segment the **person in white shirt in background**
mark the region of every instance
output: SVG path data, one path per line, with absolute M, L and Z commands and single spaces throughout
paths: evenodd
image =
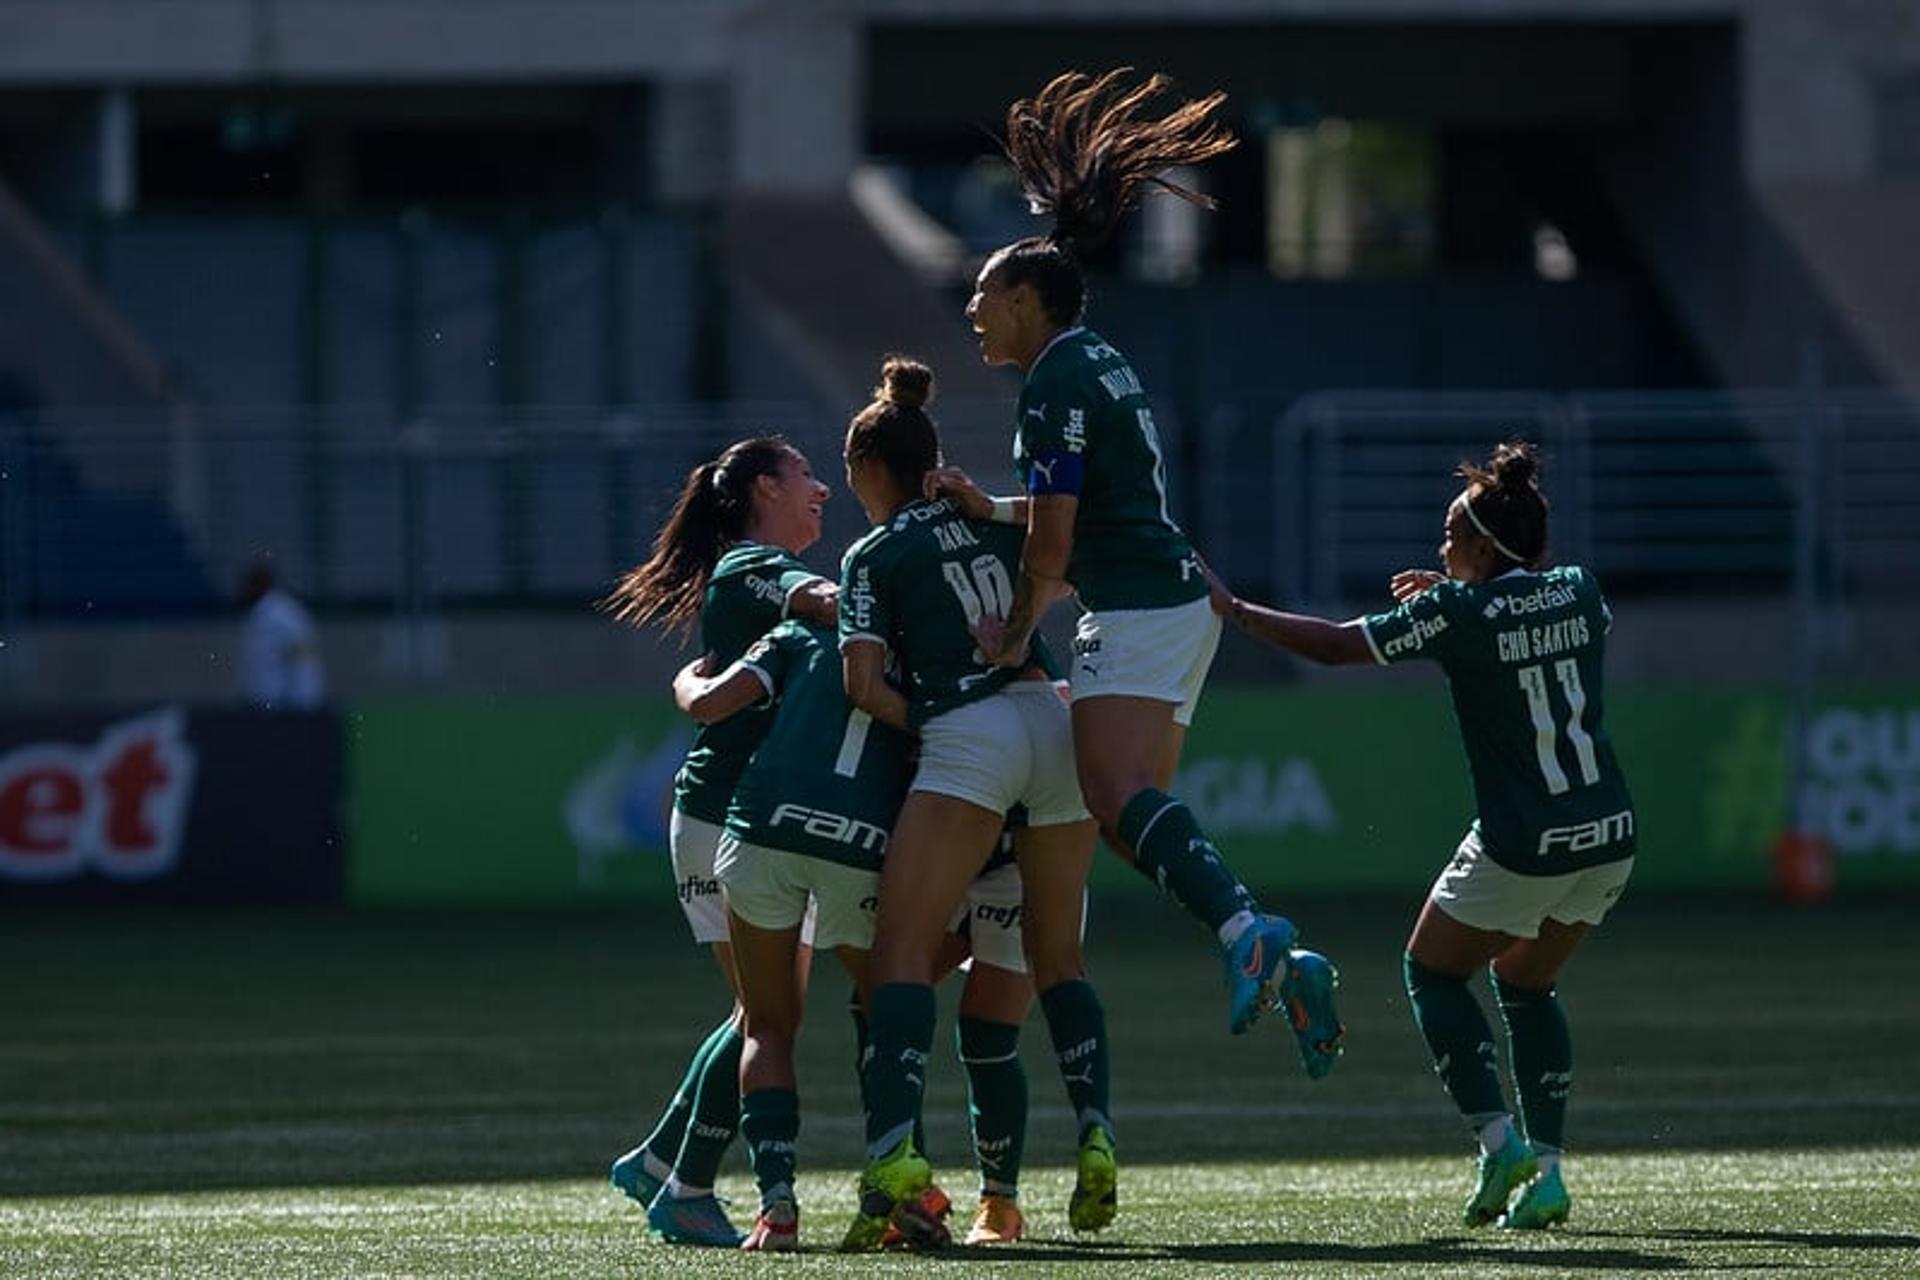
M 272 710 L 307 710 L 319 707 L 325 699 L 325 680 L 315 627 L 308 611 L 292 595 L 277 586 L 272 562 L 263 558 L 250 565 L 242 577 L 240 602 L 246 613 L 242 636 L 242 692 L 247 701 L 258 708 Z

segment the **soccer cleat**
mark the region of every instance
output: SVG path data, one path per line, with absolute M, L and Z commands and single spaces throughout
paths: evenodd
M 1256 918 L 1223 953 L 1223 969 L 1229 994 L 1229 1026 L 1232 1034 L 1242 1034 L 1256 1021 L 1263 1010 L 1272 1007 L 1278 998 L 1272 980 L 1276 969 L 1283 964 L 1294 942 L 1296 931 L 1289 921 L 1279 916 L 1265 915 Z
M 1524 1186 L 1513 1198 L 1504 1215 L 1499 1218 L 1497 1225 L 1506 1230 L 1541 1230 L 1566 1221 L 1570 1210 L 1570 1199 L 1556 1167 Z
M 744 1238 L 728 1218 L 718 1199 L 711 1193 L 699 1196 L 678 1198 L 662 1191 L 648 1208 L 648 1224 L 655 1234 L 668 1243 L 709 1247 L 736 1248 Z
M 1024 1219 L 1017 1202 L 1007 1197 L 989 1194 L 982 1196 L 971 1227 L 965 1239 L 967 1245 L 986 1245 L 1014 1243 L 1023 1235 Z
M 937 1185 L 929 1184 L 915 1199 L 900 1203 L 893 1212 L 881 1241 L 881 1248 L 901 1248 L 924 1251 L 943 1248 L 951 1244 L 951 1235 L 945 1221 L 952 1208 L 950 1197 Z
M 1117 1210 L 1117 1165 L 1111 1137 L 1100 1125 L 1093 1125 L 1082 1140 L 1079 1151 L 1077 1180 L 1069 1204 L 1069 1224 L 1077 1232 L 1096 1232 L 1113 1223 Z
M 858 1186 L 859 1208 L 840 1246 L 842 1252 L 866 1252 L 881 1248 L 899 1206 L 918 1200 L 931 1184 L 931 1165 L 914 1150 L 911 1138 L 904 1138 L 888 1154 L 868 1163 L 861 1175 Z
M 648 1171 L 645 1164 L 646 1148 L 643 1146 L 630 1151 L 613 1162 L 610 1169 L 610 1184 L 646 1209 L 661 1190 L 665 1182 Z
M 739 1246 L 741 1250 L 751 1252 L 797 1251 L 799 1247 L 798 1236 L 798 1206 L 791 1200 L 781 1199 L 762 1210 L 752 1229 Z
M 1506 1142 L 1492 1152 L 1483 1153 L 1478 1159 L 1478 1182 L 1474 1193 L 1465 1206 L 1463 1218 L 1467 1227 L 1487 1226 L 1501 1216 L 1514 1192 L 1534 1178 L 1538 1171 L 1538 1159 L 1530 1145 L 1516 1133 L 1510 1132 Z
M 1336 1014 L 1332 993 L 1338 985 L 1338 971 L 1324 956 L 1310 950 L 1294 950 L 1289 953 L 1285 976 L 1278 985 L 1279 1004 L 1286 1014 L 1297 1038 L 1304 1067 L 1310 1078 L 1319 1080 L 1330 1072 L 1343 1052 L 1344 1027 Z

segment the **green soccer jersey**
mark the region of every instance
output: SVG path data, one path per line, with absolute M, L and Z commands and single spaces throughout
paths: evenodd
M 1361 621 L 1376 659 L 1384 664 L 1415 658 L 1434 658 L 1446 672 L 1473 779 L 1482 845 L 1494 862 L 1522 874 L 1559 874 L 1630 856 L 1635 852 L 1635 817 L 1627 787 L 1603 725 L 1604 653 L 1611 615 L 1596 581 L 1585 569 L 1569 566 L 1542 573 L 1514 571 L 1481 585 L 1447 581 L 1388 611 Z
M 839 619 L 840 645 L 863 639 L 883 642 L 904 668 L 911 721 L 914 725 L 1000 690 L 1015 673 L 984 662 L 970 629 L 983 616 L 1008 616 L 1025 532 L 1018 527 L 968 519 L 949 500 L 911 502 L 850 547 L 843 561 Z M 1034 662 L 1050 670 L 1051 657 L 1036 636 Z
M 1136 375 L 1121 354 L 1087 329 L 1073 328 L 1058 336 L 1033 364 L 1018 401 L 1014 461 L 1017 478 L 1029 495 L 1074 494 L 1079 501 L 1072 554 L 1066 575 L 1089 611 L 1175 607 L 1206 596 L 1207 588 L 1188 539 L 1168 512 L 1165 464 L 1150 407 Z
M 784 549 L 744 541 L 727 550 L 717 563 L 707 585 L 700 622 L 702 647 L 722 667 L 739 659 L 749 647 L 784 619 L 792 592 L 820 577 Z M 737 781 L 771 721 L 771 710 L 749 710 L 719 723 L 700 727 L 675 781 L 675 807 L 687 815 L 717 825 L 725 820 L 729 798 Z
M 726 820 L 726 829 L 742 841 L 869 870 L 879 869 L 889 833 L 913 776 L 910 738 L 851 705 L 844 693 L 840 661 L 831 631 L 795 620 L 784 622 L 748 651 L 742 661 L 759 674 L 777 705 L 770 727 L 734 789 Z

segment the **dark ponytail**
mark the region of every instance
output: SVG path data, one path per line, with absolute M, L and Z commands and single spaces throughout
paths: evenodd
M 714 567 L 727 548 L 743 537 L 752 519 L 755 483 L 761 475 L 775 475 L 793 447 L 779 436 L 761 436 L 733 443 L 717 458 L 691 471 L 670 513 L 655 538 L 649 559 L 626 572 L 612 591 L 597 604 L 619 621 L 639 627 L 656 621 L 683 635 L 690 632 L 703 607 L 705 589 Z
M 937 428 L 925 408 L 933 397 L 934 375 L 929 366 L 901 355 L 887 356 L 882 369 L 881 385 L 873 390 L 873 401 L 851 420 L 845 444 L 846 456 L 850 463 L 872 459 L 881 462 L 896 485 L 909 496 L 919 496 L 925 474 L 940 464 L 941 446 Z
M 1086 288 L 1077 257 L 1105 242 L 1149 186 L 1209 209 L 1216 207 L 1211 198 L 1159 176 L 1167 169 L 1201 162 L 1232 149 L 1239 140 L 1211 116 L 1226 99 L 1221 91 L 1183 103 L 1161 119 L 1140 119 L 1137 112 L 1171 87 L 1168 78 L 1157 73 L 1129 88 L 1123 83 L 1134 71 L 1124 66 L 1095 78 L 1076 71 L 1055 77 L 1032 98 L 1015 101 L 1008 110 L 1005 150 L 1034 213 L 1052 217 L 1053 227 L 1047 235 L 1017 242 L 998 251 L 988 269 L 1008 287 L 1027 283 L 1034 288 L 1048 317 L 1061 326 L 1079 322 L 1085 308 Z
M 1484 466 L 1463 461 L 1456 472 L 1469 483 L 1465 500 L 1470 521 L 1491 540 L 1502 555 L 1528 569 L 1537 566 L 1547 554 L 1549 504 L 1537 485 L 1541 464 L 1536 445 L 1519 437 L 1497 445 Z

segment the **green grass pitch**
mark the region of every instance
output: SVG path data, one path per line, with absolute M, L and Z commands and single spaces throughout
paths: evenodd
M 1793 910 L 1754 899 L 1630 895 L 1563 982 L 1577 1040 L 1568 1229 L 1520 1238 L 1457 1224 L 1470 1176 L 1468 1144 L 1428 1068 L 1398 988 L 1397 956 L 1416 898 L 1288 901 L 1308 940 L 1340 962 L 1351 1050 L 1330 1080 L 1309 1083 L 1277 1027 L 1230 1039 L 1207 939 L 1170 906 L 1147 899 L 1097 903 L 1089 955 L 1109 1006 L 1122 1160 L 1121 1219 L 1093 1242 L 1065 1231 L 1071 1128 L 1037 1015 L 1023 1037 L 1035 1105 L 1024 1191 L 1031 1238 L 1012 1249 L 928 1258 L 842 1258 L 827 1251 L 845 1224 L 859 1139 L 843 979 L 820 963 L 801 1060 L 804 1257 L 768 1259 L 668 1248 L 646 1239 L 637 1211 L 604 1185 L 605 1163 L 642 1133 L 707 1027 L 723 1013 L 722 988 L 671 909 L 573 913 L 24 913 L 0 914 L 0 1277 L 337 1277 L 973 1273 L 988 1262 L 1004 1274 L 1166 1276 L 1250 1270 L 1306 1276 L 1920 1274 L 1920 1003 L 1912 998 L 1912 894 Z M 963 1209 L 971 1197 L 960 1078 L 943 1022 L 928 1107 L 932 1154 Z M 752 1188 L 736 1151 L 721 1190 L 749 1203 Z

